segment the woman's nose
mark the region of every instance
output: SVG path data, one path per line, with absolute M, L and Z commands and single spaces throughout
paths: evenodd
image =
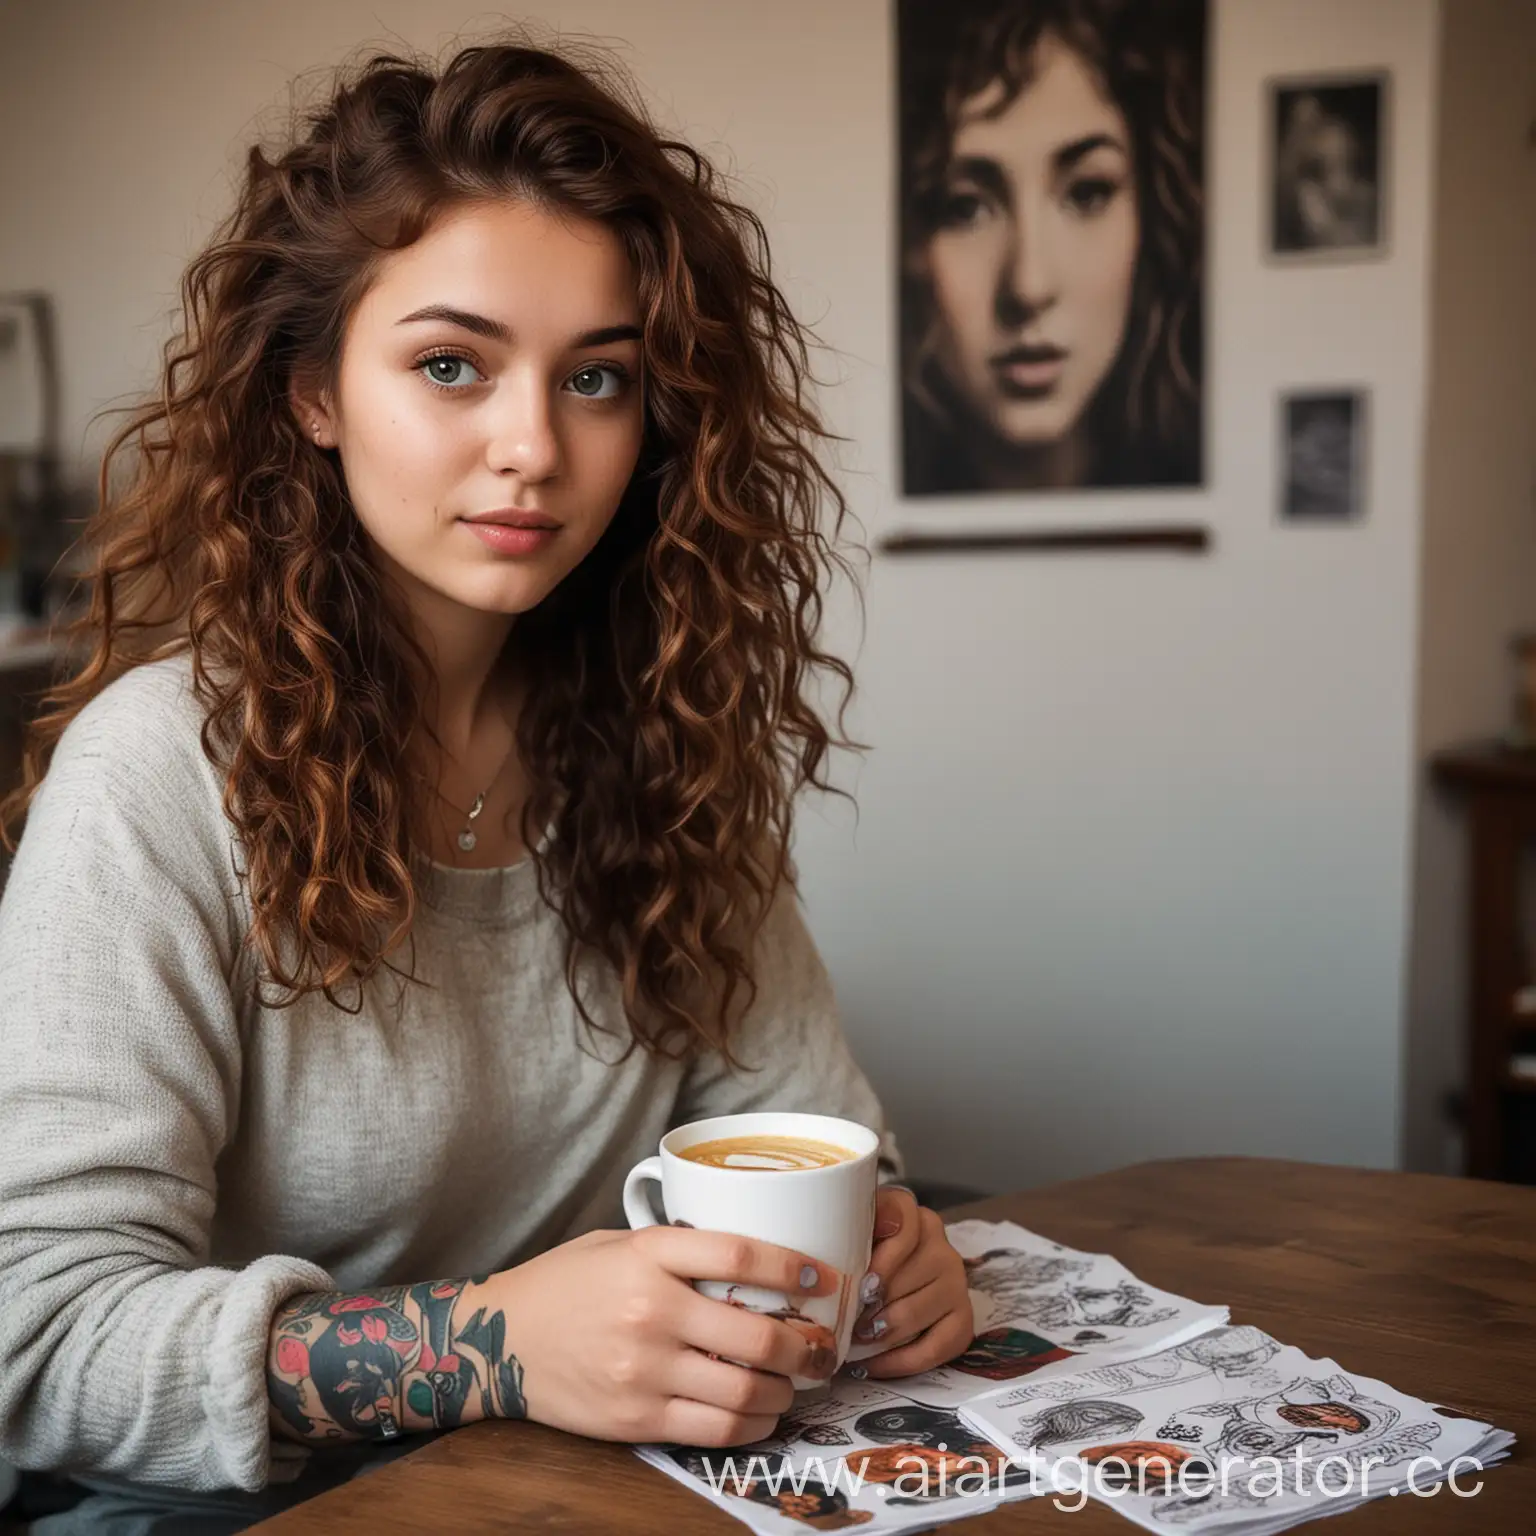
M 558 473 L 561 455 L 554 404 L 544 380 L 530 375 L 509 377 L 498 391 L 492 404 L 491 433 L 487 446 L 487 463 L 497 474 L 515 474 L 530 484 L 546 480 Z
M 1057 297 L 1059 275 L 1047 217 L 1027 216 L 1014 221 L 1012 236 L 1000 276 L 997 304 L 1000 319 L 1006 324 L 1019 324 L 1051 306 Z

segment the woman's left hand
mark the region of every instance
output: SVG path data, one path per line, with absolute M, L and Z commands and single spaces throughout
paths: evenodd
M 881 1353 L 862 1362 L 865 1375 L 878 1379 L 909 1375 L 941 1365 L 963 1352 L 973 1342 L 974 1324 L 963 1259 L 948 1241 L 942 1220 L 934 1211 L 919 1207 L 910 1190 L 886 1187 L 878 1192 L 871 1266 L 860 1296 L 865 1305 L 855 1324 L 854 1341 L 860 1344 L 878 1342 L 885 1346 Z

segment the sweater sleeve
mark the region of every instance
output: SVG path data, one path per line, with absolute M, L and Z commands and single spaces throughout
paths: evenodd
M 235 1271 L 208 1264 L 218 1157 L 235 1130 L 241 1089 L 241 1048 L 233 989 L 243 928 L 218 780 L 202 754 L 184 683 L 157 664 L 112 684 L 68 727 L 31 809 L 0 909 L 0 1454 L 24 1468 L 70 1470 L 193 1489 L 263 1487 L 271 1460 L 263 1358 L 272 1314 L 293 1293 L 336 1288 L 324 1269 L 298 1258 L 270 1255 Z
M 831 980 L 808 930 L 794 890 L 787 885 L 778 892 L 761 928 L 754 952 L 757 994 L 731 1045 L 741 1066 L 732 1068 L 718 1051 L 695 1057 L 682 1088 L 673 1124 L 751 1110 L 780 1110 L 827 1114 L 864 1124 L 881 1135 L 881 1181 L 902 1174 L 902 1158 L 874 1089 L 852 1056 L 842 1030 Z

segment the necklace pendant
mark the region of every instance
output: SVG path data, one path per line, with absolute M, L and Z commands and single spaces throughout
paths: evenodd
M 476 834 L 467 828 L 457 836 L 457 842 L 460 849 L 465 852 L 470 852 L 475 848 L 477 841 Z

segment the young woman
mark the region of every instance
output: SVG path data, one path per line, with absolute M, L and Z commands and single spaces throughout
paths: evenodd
M 791 1400 L 788 1375 L 832 1366 L 789 1325 L 703 1298 L 687 1282 L 705 1277 L 822 1293 L 831 1276 L 803 1255 L 692 1229 L 616 1230 L 622 1177 L 672 1123 L 758 1106 L 825 1111 L 881 1126 L 880 1105 L 844 1046 L 827 977 L 798 913 L 787 852 L 794 793 L 821 778 L 831 738 L 808 701 L 814 671 L 848 672 L 816 647 L 818 581 L 833 554 L 817 527 L 818 501 L 840 502 L 813 455 L 820 429 L 805 392 L 805 339 L 770 280 L 762 231 L 688 147 L 661 139 L 621 89 L 551 53 L 498 45 L 461 51 L 443 70 L 380 56 L 342 85 L 274 159 L 253 149 L 237 210 L 185 279 L 186 332 L 168 353 L 162 390 L 112 445 L 95 529 L 89 663 L 52 696 L 6 816 L 27 820 L 0 915 L 0 1450 L 25 1468 L 69 1467 L 97 1490 L 67 1529 L 176 1502 L 239 1522 L 267 1512 L 310 1448 L 521 1415 L 593 1437 L 717 1446 L 760 1438 Z M 868 1374 L 898 1376 L 952 1358 L 972 1337 L 963 1267 L 936 1219 L 902 1190 L 882 1190 L 861 1336 L 889 1341 Z M 289 1493 L 355 1467 L 345 1453 L 317 1460 Z
M 904 476 L 908 493 L 1066 488 L 1101 485 L 1198 484 L 1200 476 L 1201 90 L 1197 42 L 1201 0 L 957 0 L 943 7 L 904 4 L 902 15 L 902 309 Z

